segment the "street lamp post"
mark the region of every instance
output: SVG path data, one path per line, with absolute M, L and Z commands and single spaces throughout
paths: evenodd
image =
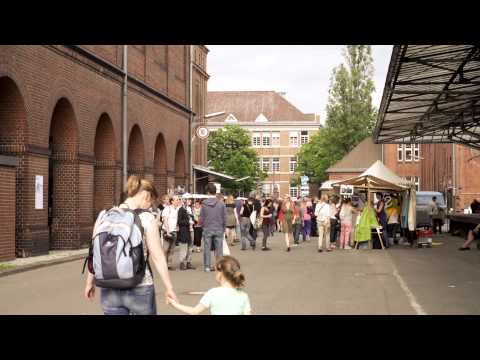
M 190 137 L 190 182 L 191 180 L 190 187 L 190 192 L 196 193 L 196 181 L 194 173 L 193 164 L 193 141 L 197 136 L 195 127 L 196 127 L 198 123 L 202 123 L 202 121 L 196 121 L 196 118 L 205 119 L 213 117 L 222 115 L 226 113 L 226 111 L 222 111 L 214 113 L 207 114 L 202 117 L 194 117 L 192 112 L 190 119 L 190 125 L 189 129 Z M 208 132 L 206 136 L 201 139 L 208 138 Z M 191 98 L 193 96 L 191 91 Z

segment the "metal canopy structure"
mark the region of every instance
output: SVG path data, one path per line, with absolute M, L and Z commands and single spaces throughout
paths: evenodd
M 480 149 L 480 50 L 478 45 L 397 45 L 394 46 L 374 135 L 374 142 L 379 143 L 396 143 L 400 144 L 419 143 L 459 143 Z

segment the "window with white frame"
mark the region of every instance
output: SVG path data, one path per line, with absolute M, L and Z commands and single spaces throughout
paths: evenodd
M 280 193 L 280 184 L 274 184 L 273 187 L 273 192 Z
M 290 132 L 289 135 L 289 145 L 292 146 L 298 146 L 298 132 Z
M 296 157 L 292 157 L 290 158 L 289 167 L 289 171 L 291 172 L 295 172 L 297 168 L 297 159 Z
M 412 148 L 412 144 L 405 144 L 405 157 L 404 157 L 406 162 L 411 162 L 413 157 Z
M 264 132 L 262 135 L 262 144 L 265 148 L 266 147 L 271 145 L 271 141 L 270 134 L 269 132 Z
M 272 146 L 280 146 L 280 132 L 276 131 L 278 132 L 272 132 Z
M 308 143 L 309 139 L 308 131 L 301 131 L 301 145 Z
M 257 158 L 256 162 L 259 170 L 260 168 L 261 170 L 261 159 Z
M 298 197 L 298 187 L 290 187 L 290 196 L 296 198 Z
M 270 170 L 270 158 L 262 158 L 262 170 L 266 172 L 269 172 Z
M 397 147 L 397 160 L 398 162 L 402 162 L 403 160 L 403 146 L 402 144 L 398 144 Z
M 252 146 L 255 147 L 260 147 L 261 145 L 261 134 L 259 133 L 253 133 L 252 136 Z
M 417 161 L 417 163 L 420 159 L 420 144 L 413 144 L 413 155 L 414 161 Z
M 272 158 L 272 171 L 277 172 L 281 171 L 280 170 L 280 159 L 278 158 Z

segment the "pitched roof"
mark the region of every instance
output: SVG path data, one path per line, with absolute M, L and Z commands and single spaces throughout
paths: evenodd
M 267 118 L 269 122 L 316 121 L 315 114 L 305 114 L 292 104 L 280 94 L 274 91 L 211 91 L 207 93 L 207 113 L 225 112 L 225 114 L 213 117 L 208 121 L 215 122 L 221 122 L 225 120 L 230 113 L 241 122 L 254 122 L 261 113 Z
M 338 162 L 326 170 L 327 173 L 340 172 L 363 172 L 371 166 L 376 161 L 382 159 L 381 148 L 382 144 L 374 144 L 372 138 L 368 137 L 361 142 Z

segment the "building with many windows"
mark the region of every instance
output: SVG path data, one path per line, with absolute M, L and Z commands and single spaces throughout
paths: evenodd
M 252 146 L 257 152 L 260 167 L 269 175 L 260 185 L 262 193 L 268 195 L 284 195 L 288 193 L 293 197 L 299 197 L 301 187 L 289 185 L 297 169 L 297 154 L 301 146 L 309 141 L 313 134 L 317 132 L 321 126 L 319 116 L 314 114 L 305 114 L 292 104 L 284 97 L 284 93 L 280 93 L 273 91 L 216 91 L 207 93 L 207 113 L 212 114 L 219 113 L 219 115 L 209 118 L 207 123 L 210 130 L 214 131 L 226 125 L 235 124 L 247 130 L 251 135 Z

